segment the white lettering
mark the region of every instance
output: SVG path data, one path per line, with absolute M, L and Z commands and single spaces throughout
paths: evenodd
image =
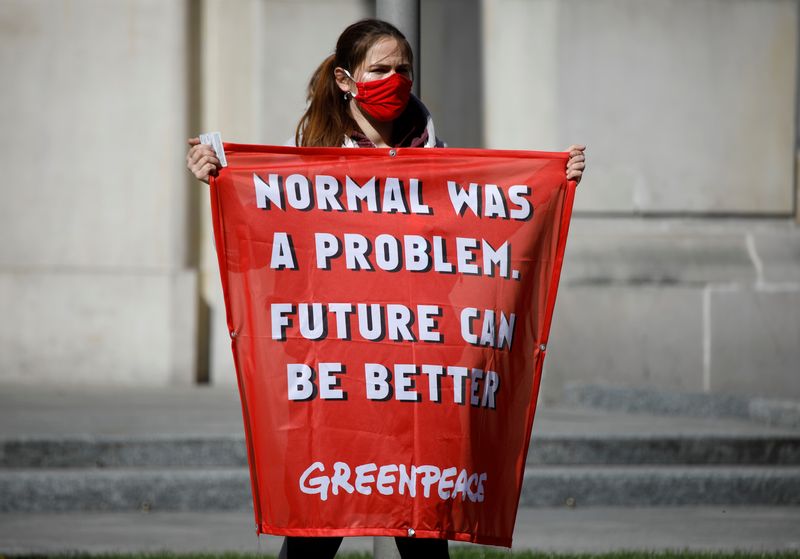
M 288 392 L 288 399 L 294 401 L 304 401 L 314 398 L 315 388 L 313 381 L 314 375 L 313 369 L 309 365 L 296 363 L 297 364 L 287 364 Z
M 386 213 L 408 213 L 403 190 L 400 180 L 394 177 L 387 177 L 384 183 L 384 189 L 382 205 L 382 211 Z
M 497 217 L 505 219 L 507 215 L 504 196 L 496 184 L 486 184 L 484 187 L 485 198 L 484 215 L 488 217 Z
M 341 246 L 339 240 L 335 235 L 328 233 L 315 233 L 315 242 L 316 264 L 317 268 L 326 270 L 330 269 L 330 260 L 338 256 Z
M 399 470 L 397 465 L 390 464 L 381 466 L 379 470 L 376 483 L 376 487 L 379 493 L 383 495 L 393 495 L 393 490 L 392 486 L 395 482 L 395 477 L 393 473 Z
M 310 304 L 301 304 L 299 307 L 299 323 L 301 335 L 307 339 L 313 340 L 317 340 L 325 337 L 326 323 L 323 306 L 321 303 L 314 303 Z M 309 314 L 309 306 L 313 312 Z
M 291 325 L 291 320 L 286 315 L 290 314 L 294 312 L 294 305 L 287 303 L 273 303 L 271 306 L 271 323 L 272 339 L 277 340 L 286 340 L 286 328 Z
M 395 374 L 395 383 L 396 399 L 400 401 L 415 402 L 420 402 L 421 396 L 414 390 L 415 383 L 412 377 L 419 374 L 419 372 L 414 364 L 396 364 L 394 368 Z
M 419 337 L 420 341 L 435 343 L 442 341 L 442 333 L 435 331 L 438 325 L 435 318 L 441 316 L 441 310 L 438 306 L 432 305 L 418 305 L 417 309 L 418 315 L 418 321 Z
M 473 238 L 466 238 L 456 237 L 456 248 L 457 252 L 456 256 L 458 269 L 461 273 L 473 275 L 480 275 L 480 270 L 477 265 L 473 264 L 476 257 L 473 251 L 478 247 L 478 241 Z
M 518 220 L 527 220 L 532 214 L 532 207 L 530 201 L 526 198 L 530 193 L 530 189 L 525 185 L 513 185 L 508 188 L 508 195 L 512 203 L 519 207 L 515 209 L 511 209 L 510 214 L 510 218 Z
M 459 404 L 464 404 L 464 397 L 465 379 L 468 373 L 468 369 L 464 367 L 447 366 L 447 375 L 453 377 L 453 385 L 454 403 Z
M 275 232 L 273 236 L 273 241 L 270 265 L 270 269 L 296 269 L 297 267 L 291 240 L 288 234 L 284 232 Z
M 362 211 L 360 202 L 367 201 L 367 209 L 371 212 L 378 212 L 378 190 L 375 177 L 371 178 L 361 186 L 348 176 L 346 179 L 346 194 L 348 210 L 358 212 Z
M 468 207 L 477 217 L 480 213 L 480 185 L 471 182 L 468 189 L 463 189 L 459 184 L 454 181 L 447 181 L 448 191 L 449 196 L 454 209 L 458 215 L 463 215 Z
M 365 363 L 365 370 L 366 392 L 367 399 L 380 401 L 389 399 L 391 396 L 390 374 L 387 368 L 382 365 L 373 363 Z
M 470 404 L 473 406 L 480 406 L 480 397 L 479 393 L 480 387 L 480 381 L 483 377 L 483 370 L 476 368 L 471 369 L 470 386 Z
M 338 199 L 341 194 L 341 187 L 337 179 L 328 175 L 317 175 L 315 178 L 315 184 L 317 199 L 317 205 L 318 209 L 325 211 L 335 210 L 340 211 L 345 210 Z
M 429 207 L 422 202 L 421 187 L 420 181 L 415 178 L 411 178 L 408 180 L 410 196 L 410 204 L 412 213 L 418 214 L 429 215 L 433 213 Z
M 462 310 L 460 315 L 461 333 L 463 340 L 471 344 L 478 345 L 478 337 L 472 331 L 472 321 L 479 316 L 479 312 L 476 308 L 467 307 Z
M 316 470 L 324 473 L 324 465 L 320 462 L 315 462 L 304 471 L 300 478 L 300 490 L 306 494 L 319 494 L 322 501 L 326 501 L 328 496 L 328 488 L 330 481 L 327 476 L 318 476 L 310 479 L 308 479 L 312 472 Z
M 253 178 L 255 190 L 256 204 L 259 209 L 270 209 L 270 202 L 280 209 L 283 209 L 282 189 L 281 185 L 282 179 L 278 174 L 268 174 L 268 182 L 264 182 L 258 175 L 254 173 Z
M 289 205 L 295 209 L 302 211 L 310 209 L 313 203 L 313 198 L 309 181 L 305 176 L 298 174 L 292 174 L 287 177 L 286 182 L 286 194 Z
M 339 386 L 340 379 L 334 375 L 343 373 L 344 369 L 341 363 L 319 363 L 318 366 L 319 373 L 320 399 L 337 400 L 345 400 L 346 396 L 343 390 Z
M 355 484 L 356 491 L 363 495 L 368 495 L 372 493 L 372 489 L 368 484 L 374 483 L 375 477 L 369 474 L 377 469 L 377 465 L 373 463 L 367 464 L 356 466 L 355 471 L 356 475 Z

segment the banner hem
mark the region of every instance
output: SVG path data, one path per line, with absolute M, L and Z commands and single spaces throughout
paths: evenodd
M 257 534 L 297 537 L 356 537 L 360 536 L 397 537 L 408 537 L 408 528 L 287 528 L 273 527 L 263 524 L 257 530 Z M 414 529 L 415 538 L 432 539 L 440 539 L 512 548 L 512 538 L 506 538 L 488 535 L 442 530 L 432 530 Z
M 235 329 L 229 297 L 227 260 L 224 256 L 226 252 L 225 227 L 221 208 L 220 191 L 217 182 L 219 177 L 211 175 L 209 179 L 209 187 L 213 230 L 215 242 L 226 313 L 226 321 L 229 332 Z M 251 493 L 256 525 L 262 521 L 263 515 L 259 497 L 260 493 L 253 440 L 251 418 L 249 413 L 244 381 L 238 356 L 235 347 L 236 339 L 231 337 L 231 346 L 243 419 L 243 423 L 250 476 Z
M 561 215 L 558 220 L 559 226 L 558 236 L 556 244 L 556 251 L 549 281 L 543 326 L 540 340 L 541 346 L 534 348 L 533 363 L 533 381 L 530 400 L 531 405 L 526 434 L 526 442 L 521 465 L 520 478 L 524 478 L 524 474 L 531 441 L 533 425 L 538 405 L 538 400 L 542 377 L 544 360 L 546 356 L 547 346 L 560 279 L 569 228 L 571 222 L 574 199 L 577 183 L 571 180 L 567 180 Z M 516 525 L 516 516 L 518 512 L 522 489 L 522 483 L 520 483 L 516 499 L 516 507 L 514 513 L 514 521 L 512 525 Z
M 569 152 L 553 151 L 540 151 L 505 149 L 460 148 L 438 148 L 432 151 L 428 148 L 360 148 L 354 153 L 352 148 L 332 147 L 304 147 L 231 143 L 225 142 L 223 146 L 226 153 L 268 153 L 306 155 L 342 155 L 345 151 L 348 157 L 357 156 L 388 157 L 393 158 L 404 155 L 420 155 L 440 157 L 451 155 L 475 157 L 501 157 L 552 159 L 568 161 L 569 157 Z

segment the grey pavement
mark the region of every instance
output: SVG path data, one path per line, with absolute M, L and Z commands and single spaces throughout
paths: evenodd
M 800 550 L 800 506 L 665 506 L 661 507 L 609 506 L 584 507 L 579 500 L 576 508 L 556 507 L 519 508 L 513 548 L 547 551 L 605 551 L 625 549 L 770 550 Z M 242 416 L 237 387 L 101 388 L 54 388 L 1 385 L 0 390 L 0 441 L 61 437 L 165 438 L 185 436 L 242 437 Z M 113 512 L 72 511 L 61 513 L 17 512 L 0 514 L 0 553 L 78 552 L 199 551 L 233 551 L 276 554 L 281 538 L 255 535 L 252 511 L 228 511 L 191 512 L 181 511 Z M 669 435 L 724 437 L 797 437 L 800 430 L 732 418 L 657 416 L 565 406 L 539 408 L 532 442 L 557 437 L 587 438 L 609 436 L 628 438 Z M 372 538 L 346 538 L 342 550 L 373 550 Z M 559 468 L 551 466 L 539 471 L 559 473 Z
M 701 550 L 800 551 L 800 508 L 729 508 L 711 507 L 689 508 L 602 508 L 521 509 L 517 519 L 512 551 L 528 550 L 562 552 L 599 552 L 619 550 Z M 170 551 L 179 553 L 232 551 L 277 555 L 282 538 L 254 535 L 252 514 L 243 512 L 218 513 L 93 513 L 71 514 L 0 514 L 0 552 L 6 554 L 70 552 L 98 553 Z M 372 538 L 345 538 L 341 549 L 348 551 L 372 551 Z M 451 542 L 449 546 L 469 545 Z

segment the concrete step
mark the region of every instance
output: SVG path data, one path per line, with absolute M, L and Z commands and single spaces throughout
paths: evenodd
M 641 387 L 629 387 L 584 383 L 569 383 L 564 387 L 563 396 L 564 402 L 574 405 L 612 411 L 631 413 L 644 413 L 649 415 L 697 417 L 735 418 L 748 420 L 779 427 L 794 429 L 800 428 L 800 400 L 786 400 L 738 395 L 671 391 L 661 389 Z
M 520 502 L 520 507 L 564 506 L 769 505 L 800 505 L 800 467 L 774 466 L 652 466 L 626 467 L 561 466 L 557 467 L 530 467 L 526 469 Z M 245 468 L 166 468 L 0 470 L 0 512 L 137 511 L 224 511 L 249 510 L 252 506 L 249 473 Z
M 167 469 L 155 468 L 73 469 L 0 470 L 0 512 L 135 511 L 193 511 L 206 510 L 227 511 L 252 509 L 252 502 L 249 470 L 242 468 L 171 468 Z
M 694 435 L 663 435 L 588 436 L 575 436 L 565 437 L 541 435 L 532 440 L 527 462 L 528 466 L 541 465 L 635 465 L 640 464 L 657 465 L 800 465 L 800 436 Z
M 636 506 L 767 505 L 800 505 L 800 467 L 716 466 L 673 466 L 609 467 L 575 466 L 532 468 L 526 469 L 520 501 L 520 507 L 565 506 Z
M 618 465 L 652 464 L 745 465 L 800 465 L 800 436 L 782 435 L 664 435 L 573 435 L 567 436 L 539 435 L 532 440 L 528 458 L 528 465 L 584 465 L 595 464 Z M 93 436 L 25 437 L 0 441 L 0 468 L 54 468 L 204 466 L 227 467 L 247 467 L 247 457 L 243 436 L 157 436 L 149 437 Z
M 149 467 L 192 466 L 247 467 L 246 448 L 243 435 L 197 436 L 122 436 L 66 435 L 10 438 L 0 441 L 0 468 L 78 468 L 103 467 L 112 468 L 145 466 Z

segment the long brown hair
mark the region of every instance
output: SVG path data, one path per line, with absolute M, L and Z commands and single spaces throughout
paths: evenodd
M 296 145 L 305 146 L 340 147 L 345 135 L 359 129 L 349 113 L 348 103 L 336 82 L 333 69 L 340 67 L 353 72 L 365 60 L 369 48 L 382 38 L 391 37 L 397 40 L 403 53 L 413 68 L 413 54 L 410 46 L 404 35 L 395 27 L 389 23 L 378 19 L 364 19 L 349 26 L 344 30 L 338 39 L 335 52 L 324 60 L 313 74 L 308 86 L 307 95 L 308 106 L 297 126 L 295 136 Z

